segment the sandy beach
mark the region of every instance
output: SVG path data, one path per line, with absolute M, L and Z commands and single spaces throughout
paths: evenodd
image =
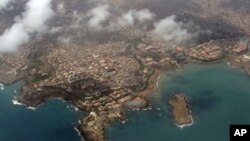
M 158 85 L 158 81 L 159 81 L 161 76 L 164 72 L 165 71 L 158 70 L 154 70 L 154 72 L 151 76 L 148 81 L 147 88 L 145 90 L 138 92 L 138 96 L 145 97 L 153 93 L 158 91 L 159 87 Z

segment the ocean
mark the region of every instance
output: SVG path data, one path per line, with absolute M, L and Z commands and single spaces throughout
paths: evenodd
M 190 64 L 181 69 L 166 73 L 160 80 L 159 86 L 160 86 L 159 92 L 157 92 L 149 96 L 148 99 L 153 103 L 154 107 L 152 111 L 130 112 L 128 114 L 129 121 L 127 124 L 115 123 L 108 130 L 109 141 L 175 141 L 229 141 L 229 124 L 250 124 L 250 78 L 242 71 L 234 69 L 223 63 L 223 64 L 202 65 Z M 171 108 L 168 103 L 168 96 L 177 92 L 184 92 L 188 97 L 194 119 L 193 125 L 184 128 L 180 128 L 175 125 L 171 112 Z
M 161 78 L 159 84 L 159 91 L 147 97 L 154 107 L 151 111 L 144 111 L 128 112 L 127 114 L 129 121 L 125 124 L 114 121 L 108 129 L 108 141 L 197 141 L 229 141 L 229 124 L 250 124 L 250 112 L 248 109 L 250 106 L 250 78 L 242 71 L 234 69 L 223 63 L 223 64 L 202 65 L 190 64 L 181 69 L 164 74 Z M 14 105 L 12 101 L 14 97 L 20 93 L 20 88 L 23 82 L 19 82 L 9 86 L 6 86 L 0 90 L 0 141 L 80 141 L 81 139 L 74 128 L 77 124 L 78 120 L 84 113 L 77 111 L 67 103 L 59 100 L 51 100 L 40 106 L 35 110 L 28 109 L 24 106 Z M 184 128 L 180 128 L 175 125 L 171 112 L 171 108 L 168 103 L 168 96 L 177 92 L 181 92 L 186 94 L 189 100 L 194 120 L 193 125 Z
M 20 89 L 22 85 L 22 82 L 19 82 L 9 86 L 1 87 L 0 92 L 0 141 L 81 141 L 81 137 L 78 134 L 74 128 L 77 124 L 78 120 L 83 114 L 82 112 L 76 111 L 74 107 L 71 106 L 65 102 L 58 100 L 50 100 L 36 109 L 29 109 L 24 106 L 16 105 L 13 104 L 14 97 L 20 94 Z

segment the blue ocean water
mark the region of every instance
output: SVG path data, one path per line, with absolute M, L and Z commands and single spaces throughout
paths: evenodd
M 66 103 L 59 100 L 51 100 L 44 104 L 34 111 L 26 108 L 25 106 L 20 106 L 12 104 L 13 97 L 20 93 L 20 88 L 23 82 L 19 82 L 12 85 L 6 87 L 2 91 L 0 88 L 0 141 L 81 141 L 81 139 L 77 132 L 74 130 L 74 126 L 77 125 L 77 121 L 83 113 L 75 111 L 73 107 L 69 107 L 69 104 Z
M 109 141 L 175 141 L 229 141 L 229 124 L 250 124 L 250 79 L 244 72 L 232 68 L 224 64 L 201 65 L 190 64 L 179 70 L 168 73 L 161 78 L 160 86 L 160 90 L 154 94 L 151 95 L 147 98 L 153 103 L 154 107 L 152 111 L 132 112 L 128 112 L 129 123 L 123 124 L 117 122 L 112 124 L 108 131 Z M 187 95 L 192 109 L 194 119 L 194 123 L 191 127 L 180 128 L 175 125 L 170 112 L 171 108 L 167 102 L 168 96 L 176 92 L 182 92 Z

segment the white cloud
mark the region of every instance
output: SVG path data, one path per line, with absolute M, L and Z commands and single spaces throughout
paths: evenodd
M 21 21 L 20 22 L 24 24 L 25 28 L 31 32 L 38 31 L 41 29 L 43 29 L 45 22 L 52 17 L 54 13 L 52 9 L 51 8 L 51 0 L 30 0 L 26 5 L 26 12 L 23 13 L 22 16 L 23 17 Z
M 129 11 L 120 18 L 118 20 L 118 24 L 124 26 L 133 26 L 134 24 L 134 20 L 133 13 L 131 10 Z
M 12 0 L 0 0 L 0 10 L 1 10 L 7 7 L 8 5 L 11 1 Z
M 50 19 L 53 15 L 54 13 L 52 9 L 51 8 L 51 0 L 30 0 L 26 5 L 25 12 L 23 12 L 20 16 L 16 18 L 16 23 L 15 23 L 0 36 L 0 51 L 3 52 L 8 52 L 12 51 L 16 49 L 23 44 L 27 42 L 30 37 L 31 34 L 35 32 L 42 32 L 45 26 L 46 21 Z
M 91 17 L 89 21 L 88 22 L 89 29 L 90 28 L 94 30 L 100 30 L 104 27 L 103 26 L 102 24 L 110 17 L 109 6 L 110 5 L 103 5 L 99 6 L 93 9 L 91 9 L 89 13 L 87 14 Z
M 64 45 L 66 45 L 66 46 L 70 44 L 72 40 L 73 39 L 69 36 L 65 37 L 58 37 L 58 41 Z
M 144 22 L 149 21 L 154 19 L 155 16 L 156 15 L 147 9 L 141 9 L 143 10 L 135 11 L 134 14 L 135 18 L 141 22 L 143 23 Z
M 154 25 L 155 28 L 153 32 L 158 35 L 162 37 L 165 41 L 172 41 L 178 43 L 185 43 L 185 42 L 190 40 L 196 35 L 194 34 L 188 33 L 187 29 L 184 29 L 183 27 L 183 23 L 175 21 L 175 16 L 170 16 L 163 19 L 156 23 Z
M 150 11 L 151 10 L 146 9 L 138 10 L 137 10 L 134 9 L 130 10 L 126 13 L 122 15 L 122 17 L 118 19 L 118 24 L 124 26 L 133 26 L 135 23 L 135 21 L 139 21 L 137 22 L 142 23 L 149 21 L 151 21 L 155 18 L 155 14 Z
M 23 26 L 23 24 L 17 23 L 18 24 L 14 24 L 10 29 L 6 30 L 0 38 L 0 52 L 10 52 L 16 50 L 18 46 L 19 46 L 24 43 L 28 41 L 29 37 L 28 33 L 25 30 Z

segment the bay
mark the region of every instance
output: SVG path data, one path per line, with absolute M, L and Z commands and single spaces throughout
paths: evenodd
M 117 122 L 112 124 L 108 131 L 109 141 L 136 141 L 140 140 L 147 141 L 223 141 L 229 141 L 229 124 L 250 124 L 250 113 L 249 109 L 250 105 L 250 79 L 245 72 L 230 67 L 226 64 L 221 64 L 203 65 L 191 64 L 184 66 L 184 68 L 174 71 L 166 73 L 160 80 L 160 90 L 154 94 L 151 95 L 147 98 L 153 103 L 154 107 L 152 111 L 132 112 L 127 113 L 130 122 L 123 124 Z M 167 102 L 168 96 L 177 92 L 181 92 L 186 94 L 189 100 L 194 119 L 194 123 L 191 127 L 180 128 L 176 126 L 171 114 L 171 108 Z

